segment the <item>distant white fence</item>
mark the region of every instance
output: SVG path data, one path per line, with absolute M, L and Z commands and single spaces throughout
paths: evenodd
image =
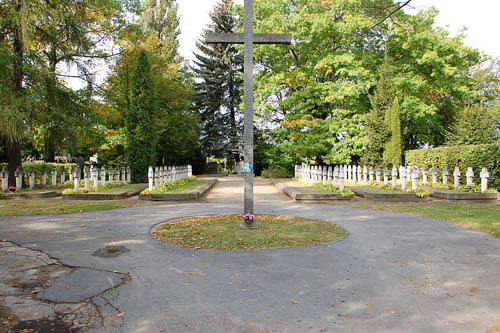
M 126 182 L 131 183 L 131 170 L 129 166 L 118 167 L 98 168 L 93 165 L 91 166 L 86 166 L 83 168 L 83 179 L 82 177 L 82 171 L 80 167 L 70 168 L 68 174 L 69 181 L 78 180 L 74 182 L 75 191 L 79 192 L 81 179 L 85 180 L 85 189 L 89 188 L 91 184 L 97 187 L 100 183 L 104 185 L 108 182 L 113 183 L 120 182 L 124 183 Z M 51 182 L 51 186 L 56 186 L 60 180 L 59 184 L 64 184 L 66 181 L 66 172 L 64 168 L 62 168 L 60 174 L 55 167 L 50 170 Z M 0 178 L 2 178 L 2 192 L 8 192 L 8 184 L 9 172 L 5 166 L 0 173 Z M 22 168 L 18 167 L 15 172 L 16 184 L 16 189 L 21 191 L 24 174 Z M 33 168 L 30 168 L 28 177 L 30 189 L 35 189 L 35 184 L 36 174 Z M 40 173 L 41 184 L 42 188 L 46 188 L 47 186 L 48 173 L 46 169 L 42 169 Z
M 392 169 L 369 166 L 344 165 L 336 166 L 297 165 L 295 168 L 295 177 L 305 181 L 337 186 L 343 189 L 346 182 L 357 184 L 380 183 L 388 184 L 390 179 L 393 188 L 399 183 L 404 190 L 407 186 L 408 180 L 412 180 L 412 189 L 416 190 L 418 187 L 418 181 L 421 180 L 426 185 L 430 175 L 433 185 L 438 183 L 438 169 L 434 166 L 430 171 L 426 168 L 419 169 L 418 167 L 402 166 L 396 169 L 395 165 Z M 459 187 L 461 183 L 461 179 L 465 178 L 465 182 L 462 180 L 465 185 L 473 185 L 474 170 L 470 166 L 466 172 L 465 177 L 463 177 L 459 168 L 455 167 L 451 176 L 453 176 L 453 184 L 455 188 Z M 481 186 L 481 191 L 484 193 L 488 188 L 488 180 L 490 176 L 488 169 L 484 167 L 480 172 Z M 443 167 L 440 174 L 443 185 L 447 185 L 450 174 L 447 167 Z
M 181 179 L 187 178 L 192 176 L 192 165 L 185 165 L 183 166 L 168 166 L 154 167 L 150 166 L 148 171 L 149 191 L 156 187 L 160 186 L 165 183 L 174 182 Z

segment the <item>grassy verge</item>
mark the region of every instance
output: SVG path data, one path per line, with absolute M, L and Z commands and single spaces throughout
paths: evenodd
M 259 228 L 250 230 L 240 228 L 244 218 L 240 215 L 220 215 L 214 216 L 196 217 L 173 221 L 163 225 L 156 230 L 155 234 L 156 238 L 182 246 L 196 249 L 217 250 L 249 250 L 267 248 L 285 248 L 317 245 L 344 239 L 347 235 L 347 231 L 335 225 L 323 222 L 294 217 L 257 215 L 255 222 Z
M 496 204 L 455 204 L 413 203 L 409 204 L 401 203 L 374 203 L 372 204 L 360 204 L 352 205 L 353 208 L 372 209 L 422 216 L 448 221 L 468 227 L 472 229 L 487 233 L 500 238 L 500 205 Z
M 114 209 L 127 207 L 126 204 L 118 202 L 86 202 L 59 200 L 2 200 L 0 203 L 0 216 L 21 216 L 44 215 L 53 215 L 70 214 Z

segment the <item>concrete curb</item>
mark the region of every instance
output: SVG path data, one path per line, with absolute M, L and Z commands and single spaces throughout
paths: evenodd
M 190 193 L 182 194 L 143 194 L 139 195 L 139 200 L 154 201 L 195 201 L 199 200 L 209 191 L 217 184 L 217 179 L 212 179 L 210 182 L 202 186 L 194 191 Z
M 62 194 L 62 199 L 71 200 L 97 200 L 95 201 L 118 200 L 125 199 L 132 196 L 138 195 L 143 190 L 130 190 L 114 194 L 110 194 L 95 192 L 88 193 L 66 194 Z
M 395 202 L 416 202 L 429 201 L 429 196 L 422 198 L 417 197 L 414 193 L 386 193 L 388 194 L 380 193 L 374 193 L 362 190 L 358 187 L 353 186 L 349 188 L 357 195 L 364 198 L 378 201 Z
M 0 193 L 0 199 L 10 199 L 19 198 L 34 199 L 51 198 L 61 196 L 62 192 L 63 191 L 53 190 L 49 190 L 47 191 L 32 193 L 28 192 L 20 193 Z
M 500 200 L 500 197 L 498 193 L 472 193 L 452 191 L 442 190 L 438 190 L 429 188 L 427 189 L 430 193 L 430 196 L 433 197 L 450 200 L 486 200 L 491 201 Z
M 345 200 L 349 200 L 353 197 L 344 198 L 339 194 L 330 193 L 320 194 L 304 194 L 299 191 L 285 185 L 281 183 L 276 180 L 271 178 L 269 180 L 272 184 L 280 189 L 284 193 L 289 197 L 296 201 L 330 201 Z

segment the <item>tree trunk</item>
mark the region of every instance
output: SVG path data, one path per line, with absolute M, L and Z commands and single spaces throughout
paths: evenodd
M 24 53 L 24 47 L 22 33 L 22 29 L 19 25 L 14 28 L 14 34 L 13 47 L 15 56 L 13 85 L 14 84 L 17 96 L 22 98 L 23 92 L 24 70 L 23 71 Z M 11 140 L 7 139 L 8 160 L 9 182 L 9 186 L 16 186 L 15 170 L 22 165 L 21 154 L 21 144 L 17 138 L 12 138 Z M 23 5 L 23 0 L 16 0 L 16 10 L 19 14 Z
M 22 165 L 21 156 L 21 144 L 15 141 L 14 141 L 9 142 L 8 140 L 7 144 L 8 150 L 8 162 L 9 182 L 9 186 L 16 186 L 16 182 L 15 173 L 17 167 Z
M 54 143 L 52 139 L 51 130 L 49 130 L 47 136 L 44 141 L 44 158 L 45 162 L 55 162 L 55 154 Z

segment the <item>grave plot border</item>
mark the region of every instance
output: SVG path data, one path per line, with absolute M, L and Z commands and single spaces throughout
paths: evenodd
M 135 190 L 127 190 L 123 192 L 119 193 L 101 193 L 97 192 L 85 193 L 62 194 L 62 199 L 71 200 L 94 200 L 98 201 L 115 200 L 119 200 L 124 199 L 140 194 L 147 186 L 145 184 L 143 189 Z
M 493 201 L 500 200 L 500 195 L 497 193 L 474 193 L 462 192 L 451 190 L 436 189 L 430 188 L 426 188 L 429 192 L 431 197 L 449 200 L 472 200 L 476 201 L 478 200 Z
M 35 199 L 39 199 L 52 198 L 56 197 L 61 196 L 62 192 L 63 191 L 53 190 L 54 191 L 49 190 L 48 191 L 36 192 L 32 193 L 28 192 L 14 193 L 0 193 L 0 199 L 11 199 L 18 198 Z
M 268 180 L 272 183 L 271 184 L 278 188 L 286 195 L 296 201 L 303 202 L 321 202 L 330 201 L 347 200 L 345 201 L 351 200 L 354 196 L 348 197 L 343 197 L 339 194 L 334 193 L 316 194 L 303 193 L 278 181 L 272 178 Z
M 375 193 L 364 190 L 357 186 L 350 186 L 349 188 L 354 192 L 356 196 L 362 197 L 367 199 L 379 201 L 394 202 L 417 202 L 428 201 L 430 200 L 429 196 L 424 197 L 422 198 L 418 197 L 413 193 Z M 369 186 L 368 184 L 363 186 Z
M 174 194 L 170 193 L 160 194 L 140 194 L 139 197 L 140 200 L 151 201 L 198 201 L 216 185 L 218 181 L 217 179 L 213 179 L 208 183 L 203 185 L 197 189 L 189 193 L 181 194 Z

